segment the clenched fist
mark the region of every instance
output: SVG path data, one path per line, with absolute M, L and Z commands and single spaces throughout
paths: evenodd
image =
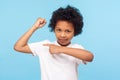
M 33 27 L 36 29 L 41 28 L 46 24 L 46 20 L 42 18 L 38 18 L 34 24 Z

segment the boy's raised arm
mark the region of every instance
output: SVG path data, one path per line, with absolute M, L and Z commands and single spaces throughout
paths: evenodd
M 23 35 L 19 40 L 15 43 L 14 48 L 16 51 L 27 53 L 32 53 L 28 45 L 28 41 L 29 39 L 36 30 L 43 27 L 46 23 L 46 20 L 42 18 L 38 18 L 34 25 L 24 34 Z

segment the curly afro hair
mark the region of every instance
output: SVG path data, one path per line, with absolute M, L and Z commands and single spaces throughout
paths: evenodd
M 74 36 L 78 35 L 82 32 L 83 24 L 83 17 L 77 8 L 73 7 L 72 7 L 68 5 L 66 8 L 63 8 L 61 7 L 55 11 L 54 11 L 50 20 L 50 22 L 48 26 L 50 29 L 51 27 L 51 31 L 54 31 L 55 27 L 57 22 L 61 20 L 66 21 L 67 21 L 73 24 L 75 33 L 74 32 Z

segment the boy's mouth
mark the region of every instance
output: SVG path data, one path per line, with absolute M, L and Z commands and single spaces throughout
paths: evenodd
M 58 39 L 57 43 L 58 42 L 61 46 L 66 46 L 70 44 L 70 42 L 68 43 L 67 41 L 69 40 L 65 39 Z
M 67 42 L 67 39 L 58 39 L 58 40 L 60 43 L 64 43 Z

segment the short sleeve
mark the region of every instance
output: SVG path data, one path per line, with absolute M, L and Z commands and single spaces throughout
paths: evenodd
M 33 55 L 34 56 L 38 55 L 38 51 L 39 52 L 42 50 L 43 44 L 50 43 L 50 41 L 46 40 L 44 40 L 44 41 L 32 43 L 29 43 L 28 45 Z

